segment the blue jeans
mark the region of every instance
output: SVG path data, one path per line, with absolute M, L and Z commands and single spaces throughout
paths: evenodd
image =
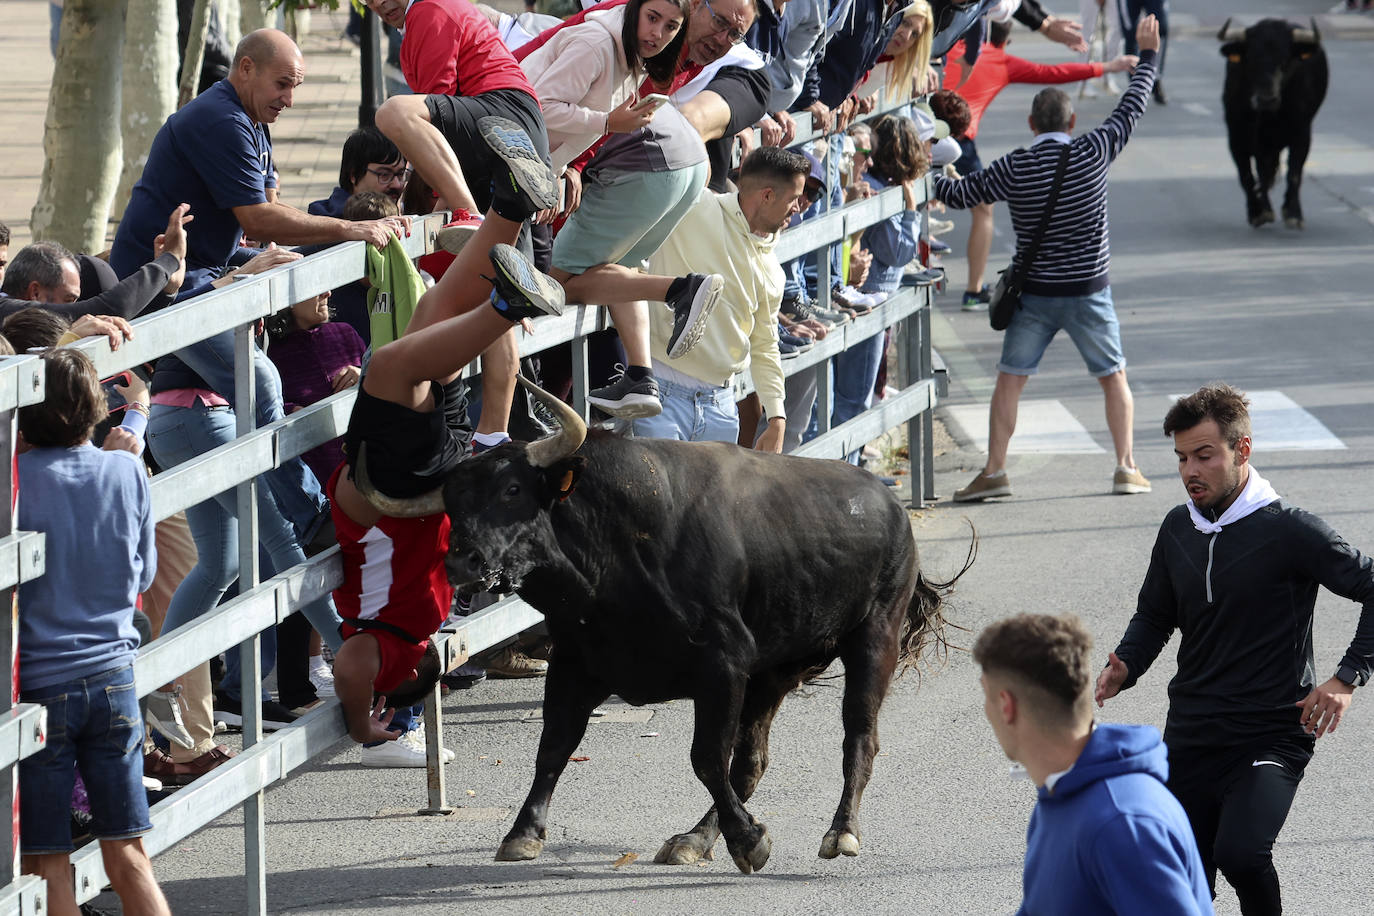
M 663 409 L 657 416 L 633 420 L 633 433 L 636 437 L 672 439 L 686 441 L 707 441 L 738 442 L 739 419 L 732 387 L 691 388 L 659 377 L 658 381 Z
M 42 704 L 47 710 L 47 740 L 44 750 L 19 762 L 21 783 L 21 845 L 24 854 L 65 853 L 73 850 L 69 816 L 77 766 L 88 793 L 93 818 L 92 833 L 101 839 L 126 839 L 146 834 L 151 828 L 143 776 L 142 746 L 144 727 L 134 683 L 133 666 L 128 664 L 71 681 L 21 692 L 21 702 Z
M 230 584 L 238 578 L 238 525 L 235 493 L 231 489 L 186 509 L 187 519 L 198 550 L 198 562 L 176 590 L 168 606 L 162 632 L 168 632 L 213 609 Z M 167 469 L 235 439 L 236 416 L 231 408 L 198 406 L 187 408 L 153 405 L 149 422 L 148 443 L 157 462 Z M 269 487 L 257 487 L 257 510 L 260 545 L 269 563 L 263 565 L 278 573 L 306 560 L 291 524 L 286 520 Z M 330 599 L 323 596 L 302 608 L 302 612 L 333 651 L 341 645 L 338 616 Z
M 1035 373 L 1046 349 L 1059 329 L 1066 331 L 1077 347 L 1093 377 L 1103 378 L 1125 369 L 1126 361 L 1121 343 L 1119 325 L 1109 287 L 1083 296 L 1049 297 L 1026 293 L 1022 295 L 1022 308 L 1015 312 L 1005 333 L 998 370 L 1008 374 L 1029 376 Z
M 833 362 L 832 426 L 837 425 L 862 413 L 872 405 L 874 387 L 886 337 L 884 333 L 880 332 L 837 355 Z M 849 454 L 846 461 L 858 465 L 860 453 L 856 451 Z
M 290 459 L 263 475 L 282 513 L 295 527 L 303 542 L 308 542 L 324 519 L 327 502 L 319 481 L 298 456 Z M 204 380 L 208 388 L 233 403 L 235 399 L 234 370 L 234 331 L 226 331 L 176 352 L 178 357 Z M 277 369 L 261 350 L 254 347 L 255 423 L 259 428 L 284 417 L 280 379 Z

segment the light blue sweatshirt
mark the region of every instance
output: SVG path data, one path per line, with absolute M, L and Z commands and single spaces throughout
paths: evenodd
M 28 690 L 67 682 L 132 663 L 140 641 L 132 622 L 136 597 L 152 583 L 156 565 L 154 529 L 146 471 L 141 459 L 126 451 L 102 451 L 88 443 L 72 448 L 35 448 L 19 456 L 19 529 L 46 532 L 46 574 L 19 587 L 20 690 Z

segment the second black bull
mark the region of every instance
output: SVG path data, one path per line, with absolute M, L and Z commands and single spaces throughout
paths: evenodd
M 461 591 L 512 590 L 545 615 L 552 641 L 534 783 L 496 858 L 505 861 L 534 859 L 542 852 L 551 795 L 595 708 L 613 694 L 637 705 L 690 697 L 696 712 L 691 764 L 715 804 L 692 829 L 667 840 L 656 861 L 685 865 L 708 855 L 721 833 L 741 872 L 762 869 L 770 854 L 769 832 L 744 807 L 767 768 L 769 727 L 785 695 L 839 658 L 844 666 L 843 790 L 820 856 L 857 855 L 860 847 L 859 804 L 878 749 L 878 714 L 897 666 L 915 665 L 928 647 L 945 647 L 942 593 L 951 583 L 933 583 L 922 575 L 907 513 L 885 486 L 868 473 L 847 464 L 759 453 L 724 444 L 624 438 L 588 429 L 564 403 L 535 390 L 563 424 L 559 435 L 531 444 L 510 443 L 460 463 L 440 490 L 413 500 L 394 500 L 372 490 L 360 459 L 358 486 L 387 515 L 414 515 L 446 510 L 452 520 L 449 577 Z
M 1312 142 L 1312 122 L 1323 101 L 1328 85 L 1328 63 L 1315 22 L 1307 30 L 1278 19 L 1265 19 L 1247 28 L 1231 27 L 1229 18 L 1217 35 L 1227 62 L 1223 99 L 1229 146 L 1246 199 L 1248 223 L 1257 227 L 1276 220 L 1268 195 L 1277 177 L 1281 152 L 1288 149 L 1287 181 L 1281 212 L 1288 228 L 1301 229 L 1305 223 L 1299 197 L 1303 170 Z

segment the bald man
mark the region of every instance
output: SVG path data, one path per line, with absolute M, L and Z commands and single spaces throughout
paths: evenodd
M 188 228 L 187 269 L 180 300 L 210 289 L 209 283 L 254 252 L 239 247 L 245 233 L 257 242 L 296 245 L 362 240 L 381 248 L 405 224 L 398 220 L 351 221 L 309 214 L 277 201 L 277 179 L 268 127 L 292 104 L 294 91 L 304 80 L 304 64 L 298 47 L 284 32 L 265 28 L 245 36 L 236 48 L 230 74 L 169 117 L 158 132 L 115 237 L 109 262 L 122 279 L 152 259 L 151 243 L 178 204 L 189 204 L 193 222 Z M 158 368 L 164 385 L 213 391 L 234 402 L 234 333 L 229 330 L 162 358 Z M 294 525 L 303 545 L 328 517 L 328 506 L 317 479 L 297 458 L 265 475 L 279 506 Z M 273 364 L 264 357 L 254 360 L 257 424 L 265 425 L 283 417 L 280 381 Z
M 122 278 L 152 259 L 150 243 L 176 204 L 189 203 L 195 221 L 187 257 L 186 296 L 202 290 L 239 258 L 238 249 L 244 234 L 257 241 L 293 245 L 365 240 L 381 248 L 401 224 L 380 220 L 353 222 L 309 214 L 277 201 L 277 178 L 268 128 L 293 101 L 294 90 L 304 81 L 305 69 L 300 50 L 285 32 L 265 28 L 243 37 L 236 50 L 230 74 L 170 117 L 156 135 L 143 172 L 117 231 L 109 261 Z

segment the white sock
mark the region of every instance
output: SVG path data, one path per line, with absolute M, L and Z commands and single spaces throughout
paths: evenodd
M 322 655 L 316 655 L 309 658 L 309 667 L 312 672 L 323 669 L 328 671 L 328 666 Z
M 996 472 L 992 474 L 984 473 L 982 476 L 988 479 L 993 479 L 1005 476 L 1006 474 L 1005 469 L 1001 469 Z
M 475 442 L 488 447 L 499 445 L 510 440 L 509 434 L 504 431 L 493 433 L 476 433 L 474 437 Z

